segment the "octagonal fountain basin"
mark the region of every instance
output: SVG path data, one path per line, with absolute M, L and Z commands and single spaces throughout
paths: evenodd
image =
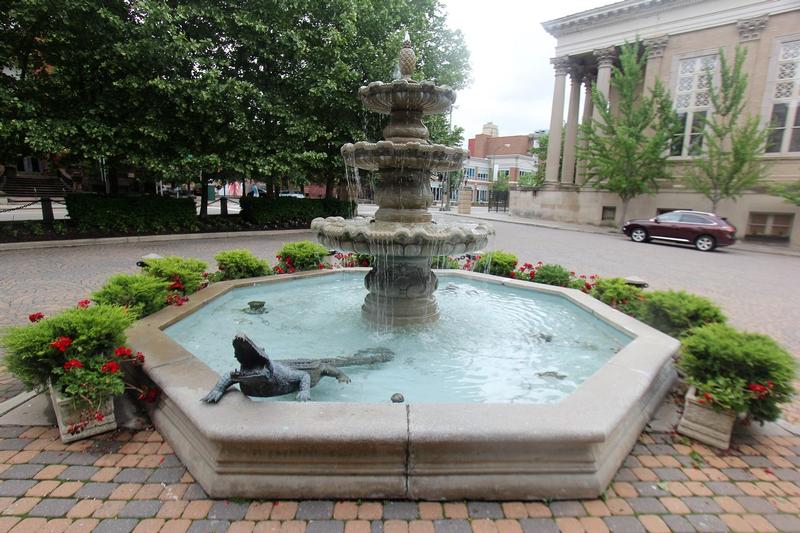
M 680 343 L 578 291 L 460 271 L 438 271 L 440 320 L 434 324 L 388 329 L 365 325 L 360 315 L 365 269 L 347 269 L 217 283 L 192 296 L 188 305 L 167 308 L 136 323 L 128 332 L 131 346 L 148 354 L 145 372 L 164 393 L 150 416 L 204 490 L 214 497 L 310 498 L 517 499 L 596 497 L 604 490 L 675 378 L 670 360 Z M 341 368 L 353 380 L 347 385 L 326 377 L 311 392 L 312 402 L 296 402 L 293 396 L 250 400 L 233 387 L 216 406 L 199 402 L 224 372 L 237 368 L 230 342 L 237 331 L 245 332 L 274 359 L 346 356 L 363 349 L 382 347 L 395 352 L 391 362 Z M 251 301 L 267 302 L 259 313 L 251 310 Z M 390 396 L 401 393 L 405 403 L 391 403 Z

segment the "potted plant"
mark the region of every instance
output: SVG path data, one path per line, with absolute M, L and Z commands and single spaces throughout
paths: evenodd
M 40 313 L 29 315 L 30 325 L 11 328 L 1 342 L 6 349 L 6 363 L 10 371 L 30 388 L 42 390 L 49 389 L 63 443 L 115 429 L 116 424 L 112 399 L 129 388 L 137 390 L 141 399 L 154 399 L 153 392 L 126 383 L 126 369 L 144 364 L 144 356 L 124 346 L 125 339 L 124 331 L 136 319 L 135 314 L 122 307 L 104 304 L 90 305 L 89 300 L 82 300 L 76 307 L 49 318 Z
M 781 414 L 780 405 L 789 401 L 794 392 L 792 384 L 795 375 L 796 365 L 794 358 L 772 339 L 764 335 L 740 332 L 726 325 L 715 323 L 696 328 L 684 339 L 678 366 L 685 373 L 687 381 L 691 386 L 687 394 L 684 412 L 677 429 L 679 433 L 720 448 L 729 447 L 731 433 L 737 418 L 762 422 L 776 420 Z

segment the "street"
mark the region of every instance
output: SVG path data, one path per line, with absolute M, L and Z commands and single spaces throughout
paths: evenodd
M 637 244 L 618 234 L 587 233 L 493 221 L 496 234 L 489 248 L 514 252 L 522 262 L 558 263 L 578 273 L 606 276 L 639 276 L 656 289 L 681 289 L 711 298 L 723 308 L 736 327 L 772 335 L 796 355 L 800 357 L 800 332 L 797 327 L 800 286 L 795 278 L 800 272 L 800 258 L 724 248 L 708 253 L 699 252 L 690 247 L 666 244 Z M 87 296 L 115 272 L 136 272 L 135 262 L 145 254 L 194 256 L 213 263 L 213 255 L 221 249 L 247 248 L 272 262 L 283 242 L 314 238 L 309 232 L 269 236 L 105 245 L 0 252 L 0 326 L 24 322 L 28 314 L 36 311 L 53 312 Z M 440 223 L 466 222 L 475 224 L 477 220 L 437 213 L 434 218 Z M 369 214 L 373 209 L 360 207 L 361 214 Z

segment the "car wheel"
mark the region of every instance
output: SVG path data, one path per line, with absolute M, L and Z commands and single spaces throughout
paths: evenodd
M 707 235 L 699 235 L 695 240 L 694 245 L 697 250 L 704 251 L 712 251 L 716 246 L 716 242 L 713 236 Z
M 647 232 L 644 228 L 637 227 L 632 230 L 630 234 L 631 240 L 635 242 L 645 242 L 650 238 Z

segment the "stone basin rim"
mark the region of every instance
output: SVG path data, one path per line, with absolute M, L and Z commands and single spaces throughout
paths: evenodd
M 463 271 L 436 270 L 438 276 L 467 278 L 559 295 L 632 336 L 633 340 L 561 402 L 554 404 L 381 404 L 253 402 L 238 392 L 229 392 L 218 406 L 201 405 L 198 398 L 215 383 L 217 375 L 192 354 L 165 335 L 162 330 L 230 290 L 256 284 L 282 283 L 313 276 L 339 275 L 343 272 L 327 270 L 216 283 L 191 296 L 186 306 L 166 308 L 137 322 L 128 331 L 130 346 L 149 355 L 144 371 L 163 390 L 163 397 L 152 411 L 153 421 L 207 492 L 214 497 L 252 496 L 273 497 L 331 497 L 457 499 L 465 497 L 491 499 L 593 497 L 604 489 L 675 378 L 670 360 L 680 343 L 578 291 Z M 356 268 L 345 271 L 361 276 L 370 269 Z M 532 464 L 530 453 L 538 457 Z

